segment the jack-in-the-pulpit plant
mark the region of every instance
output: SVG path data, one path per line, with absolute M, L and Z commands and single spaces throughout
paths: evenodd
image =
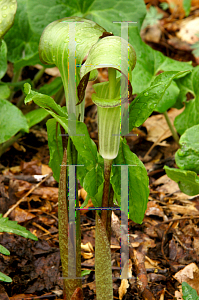
M 53 118 L 47 121 L 48 140 L 50 152 L 50 164 L 55 178 L 59 183 L 59 238 L 63 277 L 68 278 L 68 266 L 72 262 L 71 255 L 68 251 L 68 247 L 71 242 L 68 233 L 69 208 L 70 200 L 67 193 L 69 186 L 67 181 L 70 165 L 85 165 L 77 168 L 77 176 L 81 184 L 88 194 L 84 204 L 90 197 L 95 207 L 101 207 L 102 211 L 96 214 L 95 268 L 97 300 L 113 300 L 112 275 L 110 246 L 111 228 L 111 210 L 103 209 L 113 207 L 113 199 L 121 206 L 121 165 L 130 166 L 128 179 L 129 183 L 129 216 L 136 222 L 141 223 L 146 209 L 149 191 L 147 173 L 145 167 L 135 154 L 131 152 L 125 140 L 120 136 L 121 126 L 121 106 L 125 99 L 121 95 L 125 94 L 120 86 L 120 81 L 124 79 L 125 84 L 121 87 L 128 93 L 132 93 L 131 81 L 132 81 L 131 73 L 135 65 L 136 57 L 133 47 L 124 40 L 107 32 L 101 27 L 93 22 L 76 17 L 71 17 L 56 21 L 47 26 L 42 35 L 39 49 L 41 61 L 51 64 L 55 63 L 60 70 L 65 90 L 66 100 L 70 106 L 70 75 L 70 61 L 70 30 L 75 28 L 70 22 L 75 22 L 76 57 L 76 92 L 73 100 L 76 105 L 76 116 L 71 120 L 76 128 L 76 135 L 71 135 L 69 128 L 69 107 L 60 107 L 51 97 L 32 91 L 30 86 L 27 82 L 23 88 L 27 95 L 25 102 L 33 101 L 48 112 Z M 108 67 L 109 81 L 94 85 L 95 92 L 92 97 L 93 101 L 97 106 L 98 114 L 99 148 L 99 154 L 95 144 L 90 138 L 86 125 L 78 120 L 83 120 L 83 101 L 86 87 L 88 80 L 95 77 L 99 67 Z M 77 278 L 64 279 L 64 299 L 83 299 L 81 284 L 81 279 Z M 76 211 L 76 276 L 81 278 L 81 257 L 80 244 L 81 240 L 79 211 Z M 128 58 L 122 55 L 123 49 L 128 51 Z M 150 111 L 143 114 L 141 120 L 148 117 Z M 78 197 L 76 194 L 76 209 L 79 209 Z M 81 109 L 77 108 L 80 104 Z
M 93 86 L 96 92 L 92 96 L 93 102 L 97 105 L 98 123 L 99 152 L 104 160 L 104 183 L 102 201 L 102 211 L 100 216 L 96 212 L 96 227 L 95 250 L 95 267 L 96 291 L 99 299 L 113 299 L 111 257 L 109 243 L 110 243 L 111 229 L 111 214 L 103 208 L 112 207 L 113 203 L 113 194 L 110 190 L 111 188 L 110 184 L 111 168 L 113 160 L 117 157 L 120 143 L 121 121 L 121 105 L 125 100 L 128 101 L 128 99 L 123 99 L 125 96 L 125 92 L 121 90 L 121 77 L 116 78 L 116 69 L 120 75 L 125 77 L 125 84 L 122 88 L 128 90 L 128 78 L 132 78 L 131 74 L 136 62 L 136 55 L 134 49 L 128 42 L 117 36 L 109 36 L 102 39 L 92 47 L 87 59 L 81 69 L 80 73 L 83 82 L 88 73 L 102 66 L 107 67 L 108 69 L 109 81 L 107 82 L 96 84 Z M 119 72 L 121 72 L 121 65 L 126 70 L 127 75 Z M 124 48 L 128 48 L 128 57 L 122 54 L 126 52 Z

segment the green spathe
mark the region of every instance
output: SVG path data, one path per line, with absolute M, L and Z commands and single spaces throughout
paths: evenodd
M 67 18 L 64 18 L 53 22 L 48 25 L 43 32 L 40 40 L 39 49 L 39 54 L 41 62 L 45 64 L 55 64 L 58 68 L 61 74 L 65 92 L 66 101 L 68 106 L 69 101 L 68 94 L 69 90 L 68 83 L 69 78 L 68 74 L 69 54 L 69 36 L 70 24 L 74 24 L 72 25 L 75 26 L 75 37 L 74 37 L 76 61 L 76 87 L 79 83 L 79 74 L 80 70 L 79 66 L 81 66 L 83 60 L 89 51 L 92 46 L 97 42 L 99 38 L 106 30 L 92 21 L 77 17 L 71 17 Z M 76 115 L 78 118 L 80 113 L 81 119 L 83 122 L 84 112 L 84 103 L 80 106 L 76 107 Z M 77 103 L 79 101 L 76 99 L 73 100 Z

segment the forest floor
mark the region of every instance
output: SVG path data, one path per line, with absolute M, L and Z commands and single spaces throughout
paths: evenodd
M 128 282 L 129 288 L 122 290 L 120 279 L 113 279 L 114 299 L 153 299 L 164 300 L 177 298 L 182 300 L 181 287 L 181 282 L 186 281 L 199 292 L 199 196 L 191 197 L 182 193 L 177 184 L 166 176 L 163 166 L 176 167 L 174 156 L 178 146 L 173 139 L 163 115 L 158 113 L 153 113 L 141 127 L 134 130 L 137 135 L 128 137 L 127 141 L 130 148 L 144 163 L 149 177 L 150 192 L 147 210 L 142 225 L 137 224 L 129 219 L 129 234 L 130 244 L 133 249 L 131 257 L 132 261 L 132 277 Z M 0 212 L 4 215 L 24 226 L 38 237 L 38 242 L 15 235 L 7 233 L 0 234 L 0 244 L 6 247 L 10 252 L 10 256 L 0 255 L 0 271 L 14 279 L 12 283 L 0 283 L 0 300 L 43 299 L 47 300 L 62 299 L 63 293 L 59 247 L 58 224 L 58 185 L 52 176 L 51 170 L 48 166 L 49 160 L 49 152 L 45 125 L 40 124 L 19 140 L 2 155 L 0 166 Z M 152 6 L 156 7 L 158 13 L 164 15 L 154 24 L 149 24 L 141 33 L 143 40 L 153 48 L 160 51 L 166 56 L 181 61 L 191 61 L 195 67 L 199 62 L 199 57 L 193 55 L 191 45 L 195 36 L 191 29 L 187 30 L 186 41 L 181 35 L 181 29 L 184 21 L 188 22 L 199 19 L 199 5 L 197 0 L 193 5 L 189 17 L 185 17 L 183 9 L 179 6 L 174 10 L 162 10 L 160 1 L 145 1 L 148 9 Z M 95 261 L 94 255 L 95 241 L 95 211 L 82 211 L 81 216 L 82 250 L 82 270 L 90 270 L 89 274 L 85 276 L 82 282 L 85 300 L 96 299 L 95 290 L 95 275 L 94 271 Z M 86 93 L 86 104 L 85 121 L 92 139 L 98 144 L 97 120 L 96 107 L 91 101 L 92 87 L 93 83 L 89 83 Z M 120 277 L 120 245 L 115 234 L 113 225 L 113 232 L 111 240 L 112 268 L 114 277 Z M 28 78 L 38 70 L 34 67 L 27 67 L 22 74 L 22 79 Z M 107 69 L 100 69 L 98 81 L 104 81 L 108 79 Z M 172 121 L 181 111 L 171 108 L 168 113 Z M 86 199 L 86 192 L 79 186 L 79 198 L 81 203 Z M 49 82 L 55 75 L 45 73 L 41 81 Z M 120 214 L 114 214 L 113 218 L 119 223 Z M 90 200 L 87 207 L 93 205 Z M 17 203 L 14 209 L 8 210 Z M 121 294 L 119 298 L 119 287 Z

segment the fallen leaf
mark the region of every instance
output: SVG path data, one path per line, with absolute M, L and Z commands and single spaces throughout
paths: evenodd
M 196 264 L 195 263 L 191 263 L 181 270 L 174 275 L 174 277 L 179 283 L 186 282 L 193 288 L 196 290 L 199 295 L 199 284 L 198 286 L 199 280 L 199 270 Z

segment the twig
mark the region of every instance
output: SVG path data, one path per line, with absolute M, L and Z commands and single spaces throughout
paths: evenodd
M 193 249 L 185 246 L 178 236 L 176 235 L 178 234 L 173 233 L 173 235 L 177 242 L 181 245 L 183 249 L 189 251 L 193 251 Z
M 189 219 L 193 220 L 191 219 L 199 219 L 199 216 L 186 216 L 188 217 L 183 217 L 174 219 L 170 219 L 162 222 L 160 222 L 154 226 L 161 226 L 159 225 L 164 224 L 172 222 L 184 220 Z
M 51 171 L 42 181 L 37 184 L 26 193 L 21 199 L 6 212 L 3 216 L 4 218 L 8 216 L 19 204 L 26 201 L 26 197 L 28 196 L 44 182 L 49 178 L 51 177 L 53 173 Z

